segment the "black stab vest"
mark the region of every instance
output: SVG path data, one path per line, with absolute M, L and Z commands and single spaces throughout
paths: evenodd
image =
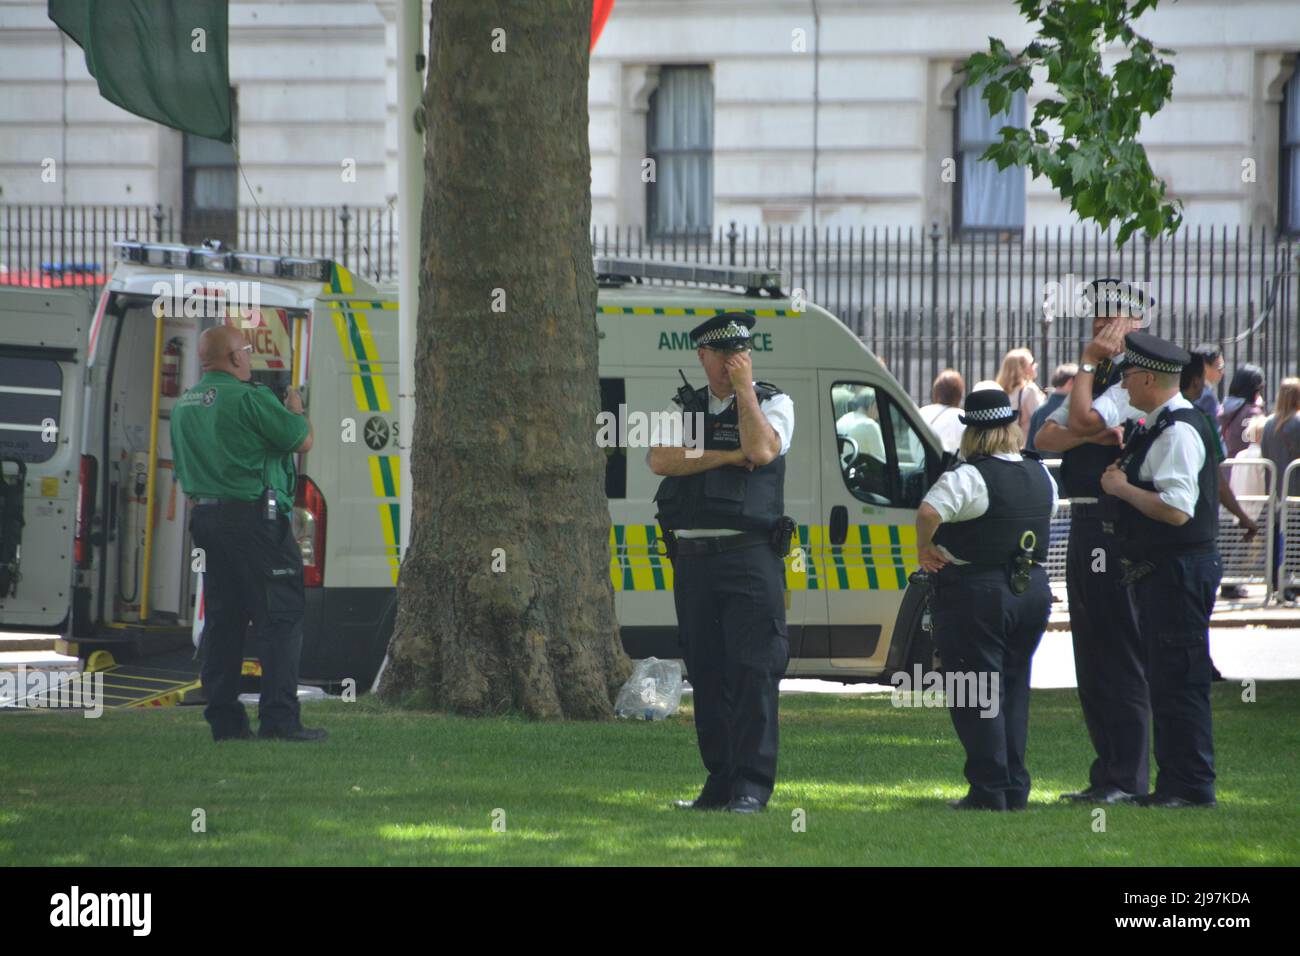
M 655 496 L 659 520 L 665 529 L 731 529 L 741 531 L 769 531 L 784 514 L 783 489 L 786 457 L 779 455 L 772 462 L 751 472 L 744 467 L 728 465 L 691 475 L 664 477 Z M 716 416 L 707 412 L 709 394 L 706 386 L 696 391 L 695 408 L 705 411 L 704 450 L 731 450 L 741 446 L 736 400 Z M 759 404 L 782 392 L 768 383 L 756 382 L 754 387 Z
M 1126 502 L 1118 501 L 1118 525 L 1121 552 L 1128 558 L 1143 560 L 1159 557 L 1176 551 L 1193 552 L 1214 549 L 1217 540 L 1219 497 L 1219 472 L 1215 452 L 1216 447 L 1208 418 L 1196 407 L 1173 410 L 1164 408 L 1151 428 L 1134 436 L 1125 450 L 1120 465 L 1133 485 L 1149 491 L 1156 491 L 1154 482 L 1138 480 L 1139 469 L 1159 435 L 1179 421 L 1193 425 L 1205 446 L 1205 459 L 1198 476 L 1198 495 L 1192 519 L 1179 526 L 1149 518 Z
M 1061 493 L 1066 498 L 1085 497 L 1100 499 L 1104 493 L 1101 488 L 1100 477 L 1107 467 L 1120 456 L 1121 450 L 1117 445 L 1105 446 L 1089 442 L 1063 453 L 1060 467 Z M 1121 366 L 1112 362 L 1106 375 L 1096 374 L 1093 381 L 1092 396 L 1094 401 L 1113 385 L 1120 381 Z
M 1027 454 L 1021 462 L 1009 461 L 989 456 L 978 456 L 964 463 L 979 470 L 988 489 L 989 507 L 980 517 L 966 521 L 942 523 L 936 531 L 933 542 L 942 545 L 955 557 L 973 564 L 1007 566 L 1019 549 L 1024 531 L 1033 531 L 1036 539 L 1033 550 L 1034 560 L 1041 563 L 1046 560 L 1049 546 L 1052 497 L 1051 481 L 1041 463 Z

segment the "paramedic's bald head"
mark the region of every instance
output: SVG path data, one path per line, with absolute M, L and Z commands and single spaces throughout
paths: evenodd
M 203 371 L 224 371 L 243 381 L 248 381 L 251 377 L 250 352 L 246 349 L 247 344 L 243 335 L 236 327 L 220 324 L 206 330 L 200 335 L 198 347 L 199 358 Z

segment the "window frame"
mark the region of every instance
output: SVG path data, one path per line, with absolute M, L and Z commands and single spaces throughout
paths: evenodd
M 655 179 L 645 184 L 647 238 L 655 241 L 694 240 L 711 237 L 713 226 L 714 200 L 713 180 L 714 160 L 714 142 L 706 146 L 660 148 L 657 141 L 657 124 L 656 106 L 665 75 L 674 71 L 701 71 L 709 78 L 710 90 L 714 94 L 712 64 L 688 63 L 662 64 L 658 69 L 658 80 L 654 90 L 647 96 L 646 129 L 646 157 L 654 162 Z M 658 222 L 657 200 L 664 167 L 663 158 L 701 156 L 708 160 L 710 172 L 710 192 L 707 205 L 708 221 L 705 225 L 694 228 L 665 227 Z M 709 126 L 712 140 L 716 112 L 714 95 L 709 100 Z
M 964 83 L 956 89 L 954 96 L 952 136 L 953 157 L 956 164 L 956 180 L 954 184 L 952 216 L 954 238 L 993 240 L 1009 237 L 1023 237 L 1025 226 L 1024 206 L 1019 226 L 968 225 L 963 215 L 964 193 L 963 156 L 972 150 L 962 150 L 961 142 L 962 94 L 969 84 Z M 1025 167 L 1015 166 L 1021 172 L 1020 187 L 1022 194 L 1022 202 L 1027 202 L 1027 186 L 1024 181 Z M 1026 91 L 1012 90 L 1013 99 L 1018 96 L 1024 98 L 1026 115 L 1028 110 L 1028 95 Z M 984 151 L 981 147 L 975 155 L 975 161 L 979 162 L 978 155 Z
M 1279 180 L 1277 230 L 1280 235 L 1300 236 L 1300 212 L 1292 222 L 1291 213 L 1292 205 L 1299 205 L 1300 182 L 1294 181 L 1291 172 L 1293 159 L 1300 154 L 1300 128 L 1293 131 L 1294 142 L 1289 145 L 1287 123 L 1290 110 L 1294 107 L 1290 100 L 1291 95 L 1300 97 L 1300 58 L 1298 58 L 1291 76 L 1282 86 L 1282 95 L 1279 105 L 1278 148 Z
M 880 385 L 865 381 L 852 381 L 836 378 L 830 384 L 832 429 L 836 437 L 834 452 L 837 468 L 845 489 L 855 500 L 874 507 L 913 510 L 919 507 L 920 499 L 914 505 L 904 501 L 904 486 L 891 409 L 895 409 L 920 443 L 924 455 L 925 491 L 937 479 L 942 455 L 926 441 L 925 434 L 909 412 L 907 405 Z M 875 403 L 881 410 L 878 421 L 885 450 L 886 485 L 888 502 L 883 503 L 865 499 L 849 485 L 838 445 L 838 431 L 835 427 L 840 416 L 835 415 L 834 389 L 841 386 L 872 388 Z

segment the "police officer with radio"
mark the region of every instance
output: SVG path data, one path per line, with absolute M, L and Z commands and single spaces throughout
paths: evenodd
M 1022 437 L 1008 395 L 1000 389 L 976 389 L 966 398 L 961 454 L 964 461 L 943 474 L 922 500 L 916 522 L 919 563 L 935 577 L 930 599 L 935 645 L 952 688 L 948 702 L 953 725 L 967 753 L 964 771 L 970 787 L 965 797 L 949 803 L 954 809 L 1023 810 L 1027 804 L 1031 780 L 1025 765 L 1031 661 L 1049 619 L 1051 596 L 1045 567 L 1057 490 L 1052 476 L 1032 452 L 1021 455 Z
M 664 477 L 656 494 L 659 520 L 674 571 L 674 595 L 681 647 L 691 683 L 699 749 L 709 776 L 696 799 L 677 801 L 678 808 L 753 813 L 764 810 L 774 786 L 777 766 L 779 682 L 789 661 L 784 596 L 784 559 L 795 524 L 783 515 L 785 458 L 793 432 L 793 402 L 776 387 L 751 379 L 750 332 L 756 320 L 746 313 L 726 312 L 707 320 L 689 333 L 708 381 L 706 387 L 678 389 L 678 412 L 703 423 L 703 448 L 676 445 L 661 434 L 653 434 L 647 460 L 653 472 Z M 699 433 L 688 427 L 683 436 Z
M 1145 333 L 1131 332 L 1125 340 L 1124 386 L 1102 397 L 1117 406 L 1125 400 L 1146 418 L 1121 455 L 1102 475 L 1102 488 L 1119 502 L 1115 528 L 1126 581 L 1134 595 L 1146 656 L 1158 772 L 1153 793 L 1138 800 L 1141 805 L 1170 808 L 1216 806 L 1210 692 L 1213 668 L 1208 649 L 1208 625 L 1223 571 L 1217 547 L 1219 484 L 1213 427 L 1203 413 L 1180 394 L 1180 373 L 1192 358 L 1185 349 Z M 1105 408 L 1092 412 L 1105 420 L 1116 414 Z
M 175 475 L 193 505 L 189 525 L 195 545 L 203 551 L 205 621 L 201 642 L 201 681 L 208 702 L 204 712 L 215 741 L 253 737 L 244 707 L 238 699 L 246 627 L 252 621 L 262 668 L 259 737 L 295 741 L 322 740 L 327 731 L 302 727 L 297 689 L 304 606 L 302 556 L 289 519 L 296 482 L 291 455 L 310 450 L 314 435 L 297 392 L 291 390 L 282 406 L 270 388 L 251 382 L 251 349 L 238 329 L 222 324 L 204 331 L 198 343 L 203 377 L 177 400 L 170 423 Z
M 1104 528 L 1110 506 L 1100 484 L 1103 472 L 1119 456 L 1125 419 L 1117 414 L 1107 421 L 1071 413 L 1072 405 L 1082 409 L 1118 384 L 1125 364 L 1120 347 L 1123 337 L 1152 310 L 1155 301 L 1141 290 L 1119 280 L 1106 278 L 1089 283 L 1085 299 L 1092 304 L 1094 341 L 1083 354 L 1070 396 L 1046 421 L 1035 435 L 1036 449 L 1062 454 L 1062 491 L 1070 501 L 1070 525 L 1066 564 L 1067 591 L 1079 699 L 1096 758 L 1090 767 L 1088 787 L 1061 797 L 1076 802 L 1111 804 L 1147 794 L 1149 783 L 1149 701 L 1142 643 L 1131 596 L 1124 585 L 1119 552 Z M 1103 332 L 1110 336 L 1104 349 L 1096 343 Z

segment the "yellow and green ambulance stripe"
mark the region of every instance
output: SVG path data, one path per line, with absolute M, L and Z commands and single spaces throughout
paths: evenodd
M 918 567 L 915 530 L 912 525 L 854 525 L 849 527 L 845 542 L 839 546 L 829 544 L 829 526 L 800 525 L 797 538 L 804 551 L 803 569 L 796 572 L 794 557 L 786 556 L 786 589 L 791 591 L 852 590 L 906 590 L 908 575 Z M 672 591 L 672 565 L 659 553 L 658 526 L 654 524 L 616 525 L 611 527 L 611 581 L 615 591 Z

